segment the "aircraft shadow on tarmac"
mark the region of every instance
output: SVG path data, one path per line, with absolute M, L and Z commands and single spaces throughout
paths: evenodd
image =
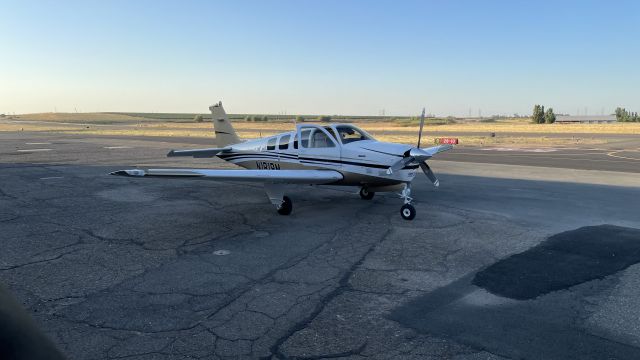
M 474 274 L 470 274 L 455 282 L 412 301 L 396 309 L 390 314 L 390 318 L 421 332 L 449 338 L 508 357 L 537 359 L 544 358 L 565 359 L 569 358 L 590 359 L 640 359 L 640 349 L 612 339 L 614 335 L 603 337 L 604 329 L 595 334 L 581 326 L 581 321 L 588 313 L 586 298 L 590 295 L 605 292 L 616 283 L 615 274 L 640 261 L 640 230 L 610 225 L 584 227 L 557 234 L 526 251 L 507 257 Z M 609 280 L 580 288 L 581 284 L 597 279 L 604 279 L 610 276 Z M 554 293 L 561 290 L 570 291 Z

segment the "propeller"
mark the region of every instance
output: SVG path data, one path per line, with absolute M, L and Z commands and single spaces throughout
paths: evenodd
M 425 117 L 425 109 L 423 108 L 421 115 L 417 146 L 407 151 L 403 154 L 403 158 L 391 165 L 387 170 L 387 174 L 390 175 L 395 171 L 401 170 L 406 166 L 413 163 L 418 163 L 423 172 L 436 188 L 439 186 L 439 181 L 429 166 L 426 162 L 427 159 L 431 158 L 434 154 L 438 152 L 438 148 L 434 151 L 426 151 L 420 148 L 421 140 Z M 430 148 L 427 150 L 431 150 L 434 148 Z
M 439 181 L 427 163 L 423 161 L 423 162 L 420 163 L 420 166 L 423 172 L 427 177 L 433 184 L 435 187 L 439 187 Z
M 417 148 L 420 148 L 422 132 L 425 118 L 425 108 L 422 109 L 420 124 L 418 140 L 417 144 Z

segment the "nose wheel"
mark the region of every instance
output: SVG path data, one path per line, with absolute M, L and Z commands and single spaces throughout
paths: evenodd
M 404 204 L 401 208 L 400 213 L 402 218 L 406 220 L 412 220 L 414 219 L 416 215 L 416 211 L 414 207 L 410 204 Z
M 415 207 L 411 204 L 412 200 L 411 195 L 411 190 L 410 183 L 406 183 L 405 187 L 401 193 L 400 192 L 400 197 L 404 200 L 404 204 L 400 210 L 401 217 L 405 220 L 413 220 L 416 215 L 416 211 Z

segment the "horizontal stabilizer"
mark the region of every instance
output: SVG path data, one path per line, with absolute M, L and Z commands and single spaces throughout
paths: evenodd
M 205 149 L 181 150 L 171 150 L 167 155 L 167 157 L 177 157 L 181 156 L 199 158 L 209 158 L 213 157 L 219 153 L 230 150 L 230 148 L 207 148 Z
M 129 170 L 121 170 L 110 173 L 112 175 L 139 177 L 169 177 L 192 178 L 204 178 L 214 180 L 226 180 L 269 183 L 312 184 L 329 184 L 343 179 L 343 175 L 340 172 L 332 170 L 229 170 L 207 169 L 150 169 L 146 170 L 138 169 L 133 169 Z

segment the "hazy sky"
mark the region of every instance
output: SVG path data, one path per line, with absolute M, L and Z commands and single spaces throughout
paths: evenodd
M 137 1 L 0 1 L 0 112 L 98 111 L 205 112 L 210 104 L 221 99 L 229 113 L 378 114 L 384 109 L 386 114 L 405 115 L 418 113 L 423 106 L 437 115 L 479 115 L 529 113 L 536 102 L 555 108 L 556 112 L 598 114 L 611 113 L 617 105 L 640 112 L 640 1 L 354 1 Z

